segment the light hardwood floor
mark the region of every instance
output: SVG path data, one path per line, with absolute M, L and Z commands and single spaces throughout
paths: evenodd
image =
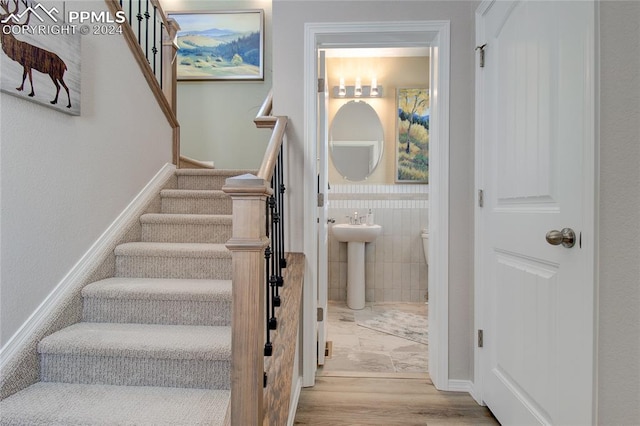
M 379 304 L 368 303 L 366 309 L 352 312 L 343 302 L 330 302 L 328 315 L 329 339 L 332 343 L 333 355 L 325 360 L 325 365 L 318 370 L 315 387 L 302 389 L 294 425 L 340 426 L 345 425 L 383 425 L 387 426 L 414 425 L 498 425 L 489 410 L 480 406 L 466 393 L 436 391 L 427 374 L 427 346 L 386 333 L 382 333 L 359 325 L 362 321 L 378 314 L 394 310 L 426 316 L 428 307 L 424 304 L 388 303 Z
M 467 393 L 437 391 L 431 381 L 423 375 L 411 374 L 396 374 L 390 375 L 371 373 L 346 374 L 327 376 L 318 376 L 314 387 L 302 389 L 294 425 L 338 426 L 343 425 L 387 425 L 499 425 L 487 408 L 479 406 Z

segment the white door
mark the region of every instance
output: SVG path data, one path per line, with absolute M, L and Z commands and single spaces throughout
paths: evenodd
M 328 291 L 328 228 L 327 223 L 328 193 L 328 143 L 327 105 L 328 99 L 325 57 L 325 50 L 320 50 L 318 58 L 318 75 L 323 86 L 318 88 L 318 102 L 317 106 L 318 116 L 318 133 L 317 137 L 318 145 L 317 149 L 318 155 L 318 191 L 319 195 L 318 210 L 318 263 L 317 267 L 318 273 L 318 308 L 322 313 L 318 319 L 318 365 L 324 365 L 326 343 L 327 339 Z
M 484 46 L 484 67 L 477 69 L 478 190 L 483 190 L 484 207 L 478 207 L 478 284 L 480 316 L 479 327 L 483 329 L 483 347 L 475 352 L 479 355 L 481 397 L 502 424 L 522 424 L 589 425 L 593 422 L 594 360 L 594 177 L 595 173 L 594 54 L 594 3 L 590 1 L 563 2 L 547 1 L 496 1 L 482 3 L 477 15 L 477 43 Z M 575 230 L 575 246 L 569 247 L 548 243 L 546 236 L 549 230 Z

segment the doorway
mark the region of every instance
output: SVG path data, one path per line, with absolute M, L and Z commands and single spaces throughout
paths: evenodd
M 449 236 L 448 221 L 449 214 L 448 207 L 449 184 L 448 179 L 448 134 L 449 122 L 448 107 L 449 85 L 449 21 L 425 21 L 419 22 L 373 23 L 309 23 L 305 25 L 305 162 L 311 167 L 315 166 L 315 173 L 305 174 L 305 251 L 309 256 L 309 267 L 305 279 L 307 283 L 304 301 L 302 364 L 304 386 L 314 385 L 317 367 L 318 333 L 318 297 L 319 292 L 318 271 L 318 201 L 317 186 L 319 149 L 317 132 L 318 126 L 317 86 L 318 82 L 318 49 L 343 47 L 378 47 L 421 46 L 431 48 L 431 122 L 429 214 L 430 243 L 429 250 L 432 255 L 428 274 L 430 306 L 429 313 L 429 374 L 436 387 L 442 390 L 450 389 L 448 374 L 448 245 Z
M 356 47 L 323 49 L 319 53 L 319 75 L 325 76 L 325 96 L 318 96 L 320 174 L 326 173 L 329 181 L 325 198 L 329 228 L 319 226 L 319 252 L 327 251 L 327 261 L 320 256 L 318 266 L 319 304 L 325 314 L 319 332 L 319 348 L 325 347 L 325 353 L 318 353 L 319 376 L 352 373 L 365 374 L 428 373 L 427 271 L 421 230 L 428 228 L 428 168 L 424 162 L 411 160 L 428 159 L 430 47 L 401 47 Z M 348 272 L 353 260 L 347 253 L 349 244 L 341 241 L 333 233 L 334 226 L 348 223 L 347 216 L 361 216 L 382 229 L 373 241 L 364 244 L 364 282 L 358 294 Z M 397 107 L 407 110 L 398 121 Z M 321 290 L 326 286 L 328 303 L 323 300 Z M 410 145 L 410 155 L 404 151 L 407 139 Z M 404 168 L 395 167 L 401 157 Z M 403 140 L 401 153 L 397 147 Z

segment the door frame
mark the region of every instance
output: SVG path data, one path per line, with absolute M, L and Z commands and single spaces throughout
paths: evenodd
M 449 98 L 450 76 L 450 20 L 436 21 L 306 23 L 304 38 L 304 165 L 304 250 L 307 256 L 303 302 L 301 362 L 302 366 L 303 386 L 313 386 L 315 382 L 316 365 L 317 295 L 318 286 L 317 279 L 318 238 L 316 218 L 317 206 L 317 110 L 317 49 L 325 47 L 375 47 L 398 46 L 398 40 L 405 40 L 407 46 L 431 46 L 431 137 L 439 142 L 430 146 L 429 228 L 430 232 L 429 245 L 430 260 L 428 273 L 429 291 L 429 374 L 436 388 L 442 390 L 457 390 L 470 391 L 450 384 L 449 378 L 448 307 L 449 267 Z
M 599 281 L 598 266 L 599 262 L 598 247 L 599 243 L 597 221 L 599 190 L 598 182 L 599 168 L 599 108 L 598 97 L 600 76 L 599 65 L 599 46 L 597 42 L 599 23 L 599 1 L 593 1 L 594 13 L 591 31 L 591 45 L 586 47 L 591 53 L 589 67 L 585 72 L 590 76 L 590 85 L 584 89 L 588 91 L 588 105 L 584 108 L 593 119 L 592 125 L 585 129 L 585 147 L 582 160 L 586 166 L 592 167 L 593 173 L 585 173 L 583 179 L 585 189 L 582 194 L 586 206 L 591 205 L 592 209 L 586 209 L 583 213 L 584 226 L 582 230 L 582 250 L 585 250 L 593 265 L 591 285 L 593 293 L 592 353 L 590 355 L 593 361 L 592 402 L 592 419 L 597 419 L 597 359 L 598 337 L 596 323 L 598 312 L 598 291 Z M 474 219 L 474 334 L 485 327 L 487 315 L 483 296 L 485 288 L 483 281 L 484 273 L 481 249 L 482 241 L 491 230 L 483 229 L 481 222 L 480 206 L 476 199 Z M 483 81 L 481 77 L 480 56 L 476 56 L 475 69 L 475 192 L 478 196 L 480 190 L 485 186 L 484 179 L 486 172 L 481 154 L 485 148 L 482 136 L 483 122 L 481 101 L 484 95 Z M 488 354 L 474 343 L 474 391 L 472 395 L 480 405 L 486 405 L 483 400 L 483 370 Z M 480 18 L 487 13 L 496 0 L 483 0 L 475 12 L 476 43 L 479 47 L 487 41 L 483 39 L 485 33 L 485 29 Z

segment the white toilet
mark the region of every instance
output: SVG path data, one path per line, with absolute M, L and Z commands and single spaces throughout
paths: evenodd
M 421 232 L 421 236 L 423 241 L 423 248 L 425 259 L 427 266 L 429 263 L 429 253 L 428 248 L 429 234 L 428 229 L 424 228 Z

